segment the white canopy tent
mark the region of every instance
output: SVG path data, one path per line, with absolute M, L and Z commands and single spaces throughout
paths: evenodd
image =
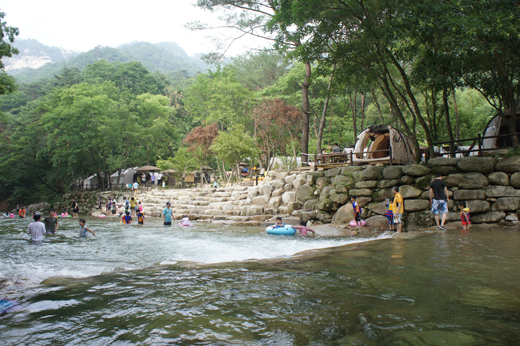
M 411 139 L 396 129 L 389 125 L 375 125 L 366 129 L 357 136 L 357 141 L 355 146 L 353 159 L 354 163 L 370 163 L 375 162 L 388 163 L 390 160 L 390 151 L 392 156 L 392 162 L 398 164 L 406 164 L 415 162 L 415 151 Z M 366 152 L 379 151 L 374 153 L 368 153 Z

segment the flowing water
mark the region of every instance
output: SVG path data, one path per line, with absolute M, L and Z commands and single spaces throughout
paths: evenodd
M 474 228 L 470 232 L 452 231 L 387 239 L 386 235 L 371 239 L 355 238 L 302 238 L 269 236 L 260 228 L 242 228 L 222 225 L 198 224 L 189 228 L 163 227 L 158 220 L 146 220 L 146 226 L 126 225 L 106 219 L 89 219 L 87 224 L 98 236 L 82 240 L 77 237 L 77 220 L 61 220 L 59 236 L 47 237 L 41 246 L 31 245 L 25 233 L 29 220 L 0 220 L 0 297 L 18 300 L 18 309 L 0 317 L 0 344 L 13 345 L 389 345 L 516 345 L 520 339 L 520 254 L 520 234 L 518 230 L 495 228 Z

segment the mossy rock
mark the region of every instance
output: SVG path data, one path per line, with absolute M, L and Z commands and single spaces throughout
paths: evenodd
M 432 174 L 428 174 L 428 175 L 418 178 L 415 181 L 415 186 L 420 189 L 423 190 L 429 189 L 430 184 L 434 175 Z

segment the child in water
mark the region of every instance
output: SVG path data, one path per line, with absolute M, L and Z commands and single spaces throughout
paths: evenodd
M 128 210 L 122 218 L 121 222 L 125 224 L 131 224 L 132 218 L 129 211 Z
M 79 222 L 79 227 L 80 225 L 79 232 L 79 236 L 82 237 L 87 237 L 90 235 L 86 232 L 89 232 L 96 236 L 94 232 L 86 226 L 86 220 L 84 219 L 80 219 Z
M 388 208 L 387 211 L 386 215 L 388 220 L 389 226 L 389 230 L 392 231 L 394 230 L 394 222 L 393 207 L 393 203 L 390 203 L 390 200 L 386 198 L 385 205 Z
M 64 209 L 61 214 L 61 217 L 68 217 L 68 214 L 66 210 Z
M 305 226 L 307 225 L 306 222 L 300 222 L 300 226 L 293 226 L 291 227 L 299 231 L 299 235 L 302 236 L 307 236 L 307 232 L 311 232 L 315 234 L 315 231 Z
M 138 224 L 142 224 L 140 225 L 144 224 L 144 213 L 141 211 L 139 211 L 137 215 L 138 220 Z
M 278 228 L 284 228 L 286 224 L 282 223 L 282 219 L 281 217 L 277 217 L 276 220 L 276 224 L 272 226 L 273 229 Z
M 185 226 L 191 226 L 192 224 L 189 219 L 186 215 L 182 215 L 180 223 L 180 225 Z
M 357 199 L 356 196 L 351 196 L 352 206 L 354 213 L 356 224 L 357 226 L 361 226 L 361 208 L 356 200 Z
M 463 230 L 469 230 L 470 224 L 471 224 L 470 219 L 470 209 L 467 207 L 465 202 L 460 202 L 459 205 L 460 212 L 459 215 L 461 215 L 461 220 L 463 228 Z

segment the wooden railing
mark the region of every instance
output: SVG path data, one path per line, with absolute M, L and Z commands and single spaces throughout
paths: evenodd
M 354 155 L 362 155 L 374 153 L 387 152 L 389 153 L 389 163 L 392 167 L 393 163 L 392 153 L 390 149 L 385 149 L 383 150 L 368 151 L 358 152 L 351 151 L 348 153 L 343 153 L 345 152 L 340 153 L 320 154 L 302 154 L 310 157 L 314 156 L 314 162 L 313 169 L 316 170 L 318 166 L 343 165 L 347 162 L 352 166 L 354 165 Z M 333 159 L 336 161 L 336 159 L 343 159 L 343 162 L 332 162 L 327 163 L 326 160 L 329 159 Z M 322 163 L 318 163 L 318 161 L 322 161 Z
M 520 133 L 514 133 L 510 134 L 505 134 L 490 136 L 483 136 L 480 134 L 475 138 L 471 138 L 458 140 L 438 142 L 434 142 L 433 145 L 450 145 L 450 152 L 442 153 L 436 153 L 437 156 L 454 155 L 461 152 L 464 156 L 468 156 L 472 152 L 478 152 L 478 156 L 482 156 L 482 152 L 487 151 L 491 151 L 499 149 L 497 148 L 482 148 L 483 140 L 488 139 L 503 137 L 507 137 L 516 135 L 520 135 Z M 452 150 L 456 147 L 452 145 L 454 144 L 464 142 L 474 141 L 468 150 Z M 473 149 L 476 143 L 477 147 Z M 508 147 L 502 147 L 505 148 L 510 148 Z

